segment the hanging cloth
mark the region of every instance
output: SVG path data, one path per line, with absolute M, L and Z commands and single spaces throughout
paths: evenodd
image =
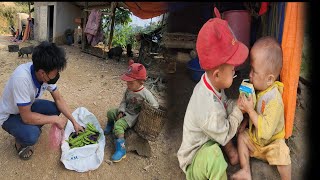
M 262 2 L 261 5 L 259 12 L 259 16 L 260 16 L 267 12 L 268 8 L 269 2 Z
M 283 33 L 282 44 L 281 44 L 283 52 L 283 67 L 280 76 L 281 82 L 283 82 L 284 86 L 283 98 L 285 118 L 285 138 L 288 139 L 292 135 L 296 106 L 297 91 L 300 71 L 301 62 L 304 30 L 305 12 L 305 2 L 287 2 L 285 10 L 285 16 Z
M 88 21 L 86 25 L 85 30 L 84 32 L 88 34 L 95 35 L 96 35 L 100 26 L 102 12 L 101 14 L 100 10 L 94 9 L 92 9 L 90 14 L 88 18 Z
M 85 31 L 88 43 L 94 46 L 98 43 L 95 42 L 100 38 L 97 39 L 97 37 L 95 39 L 94 36 L 99 35 L 97 36 L 99 37 L 101 37 L 101 33 L 100 31 L 98 35 L 98 32 L 99 30 L 101 25 L 102 15 L 101 11 L 96 9 L 92 9 L 88 19 L 88 21 L 85 28 Z M 96 41 L 92 42 L 94 38 L 95 40 Z
M 102 27 L 100 27 L 96 35 L 92 37 L 91 46 L 96 46 L 99 42 L 103 41 L 104 37 L 104 36 L 103 32 Z

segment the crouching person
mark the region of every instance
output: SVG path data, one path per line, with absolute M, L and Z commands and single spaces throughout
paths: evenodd
M 55 123 L 60 129 L 64 128 L 67 122 L 67 119 L 59 117 L 61 112 L 66 118 L 70 119 L 76 132 L 83 130 L 83 129 L 74 119 L 65 101 L 58 90 L 56 83 L 60 76 L 59 72 L 65 68 L 66 64 L 65 51 L 61 48 L 57 47 L 54 43 L 45 42 L 34 48 L 32 57 L 32 61 L 18 66 L 9 79 L 4 89 L 0 103 L 0 123 L 3 129 L 15 137 L 15 147 L 20 158 L 24 160 L 30 159 L 33 153 L 33 147 L 37 142 L 40 135 L 42 126 L 46 124 L 51 124 Z M 40 99 L 46 89 L 51 93 L 51 94 L 55 102 Z
M 121 79 L 127 82 L 127 88 L 125 92 L 122 100 L 118 109 L 112 109 L 107 112 L 107 116 L 108 120 L 104 133 L 109 134 L 112 130 L 116 137 L 115 144 L 116 150 L 111 159 L 114 162 L 118 162 L 125 158 L 126 154 L 124 134 L 126 129 L 134 126 L 138 118 L 138 116 L 141 111 L 141 106 L 144 100 L 146 101 L 156 108 L 160 108 L 158 103 L 152 94 L 147 88 L 143 86 L 144 82 L 146 79 L 146 71 L 145 67 L 141 64 L 130 61 L 129 64 L 131 64 L 128 68 L 127 72 L 121 76 Z

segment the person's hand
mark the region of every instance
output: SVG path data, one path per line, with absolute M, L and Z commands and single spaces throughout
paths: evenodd
M 82 131 L 83 133 L 84 130 L 82 126 L 79 126 L 81 125 L 76 122 L 74 122 L 73 125 L 75 130 L 78 135 L 79 131 Z
M 247 112 L 251 111 L 250 110 L 254 109 L 253 99 L 252 98 L 252 94 L 250 94 L 248 98 L 243 94 L 240 94 L 240 96 L 238 100 L 239 108 L 244 111 Z
M 60 116 L 57 116 L 57 120 L 55 121 L 55 125 L 56 123 L 59 129 L 64 129 L 67 123 L 67 119 L 59 117 Z
M 119 112 L 117 117 L 117 121 L 118 120 L 124 116 L 124 113 L 123 112 Z
M 241 97 L 240 95 L 237 101 L 237 105 L 240 110 L 241 110 L 242 114 L 246 113 L 244 110 L 243 106 L 240 101 L 241 101 Z

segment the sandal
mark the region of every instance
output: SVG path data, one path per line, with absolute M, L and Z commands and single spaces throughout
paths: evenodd
M 26 160 L 30 159 L 33 154 L 33 148 L 32 146 L 28 146 L 24 147 L 20 146 L 20 148 L 17 148 L 17 146 L 15 143 L 15 147 L 17 151 L 20 158 L 24 160 Z

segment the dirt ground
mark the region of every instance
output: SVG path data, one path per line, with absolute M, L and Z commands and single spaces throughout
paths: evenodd
M 104 161 L 97 170 L 81 173 L 67 170 L 60 161 L 61 152 L 50 150 L 48 144 L 49 125 L 44 126 L 39 141 L 35 146 L 35 151 L 32 159 L 25 161 L 19 159 L 14 147 L 14 138 L 10 135 L 0 128 L 0 157 L 1 161 L 0 166 L 0 175 L 1 179 L 122 179 L 144 179 L 148 180 L 177 179 L 185 179 L 185 175 L 180 169 L 176 155 L 182 140 L 182 130 L 184 114 L 193 89 L 196 84 L 187 75 L 185 64 L 177 64 L 177 73 L 168 76 L 169 81 L 168 90 L 168 112 L 169 118 L 157 140 L 151 143 L 152 156 L 149 158 L 142 157 L 133 152 L 129 152 L 126 158 L 119 163 L 115 163 L 110 165 L 107 162 L 114 151 L 113 143 L 110 138 L 106 138 L 106 143 Z M 127 66 L 126 57 L 120 62 L 113 60 L 104 60 L 91 55 L 80 52 L 79 48 L 65 45 L 64 47 L 67 54 L 68 60 L 67 68 L 62 73 L 57 85 L 72 111 L 79 107 L 85 107 L 96 116 L 103 129 L 106 124 L 106 119 L 105 115 L 107 110 L 118 106 L 127 85 L 118 78 L 126 70 Z M 292 169 L 292 179 L 300 179 L 303 175 L 303 171 L 307 161 L 307 157 L 305 152 L 307 152 L 305 135 L 306 119 L 306 113 L 304 109 L 298 105 L 296 113 L 295 127 L 293 136 L 287 141 L 291 149 Z M 7 45 L 12 43 L 8 41 L 9 37 L 0 37 L 0 94 L 2 94 L 5 84 L 13 71 L 19 64 L 31 61 L 31 58 L 18 58 L 18 54 L 8 52 Z M 253 179 L 280 179 L 277 175 L 275 167 L 270 167 L 266 163 L 252 161 L 253 168 Z M 228 168 L 229 175 L 238 169 L 238 166 Z M 47 92 L 42 98 L 52 100 L 50 93 Z M 157 71 L 155 67 L 151 67 L 148 71 Z

